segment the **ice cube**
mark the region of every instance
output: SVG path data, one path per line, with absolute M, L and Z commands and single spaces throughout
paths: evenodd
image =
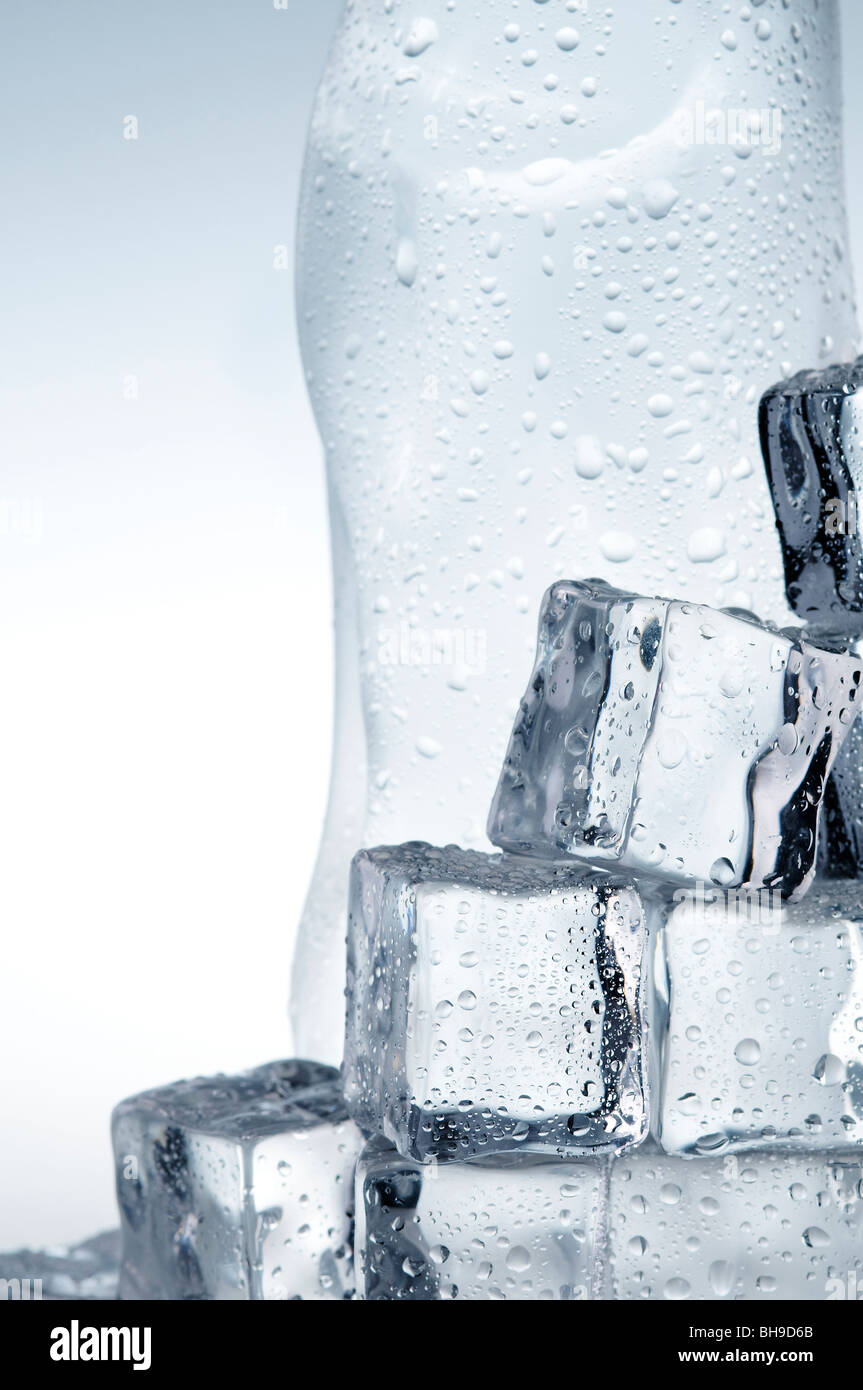
M 633 884 L 600 873 L 419 844 L 363 851 L 355 858 L 351 882 L 348 946 L 348 998 L 344 1080 L 349 1109 L 362 1128 L 387 1135 L 405 1155 L 418 1159 L 461 1158 L 514 1149 L 570 1155 L 638 1143 L 647 1130 L 646 953 L 655 909 Z
M 353 1275 L 350 1243 L 353 1171 L 363 1138 L 346 1114 L 335 1069 L 303 1061 L 273 1063 L 238 1076 L 199 1078 L 149 1091 L 120 1103 L 113 1115 L 113 1137 L 118 1198 L 124 1232 L 120 1297 L 132 1299 L 227 1300 L 334 1299 L 353 1295 Z
M 74 1246 L 57 1246 L 39 1249 L 26 1249 L 0 1254 L 0 1301 L 111 1300 L 116 1299 L 120 1256 L 120 1232 L 111 1230 Z
M 761 401 L 759 415 L 761 442 L 783 554 L 787 598 L 794 611 L 805 621 L 858 635 L 863 627 L 863 552 L 857 508 L 863 473 L 863 447 L 860 433 L 863 422 L 863 357 L 853 363 L 832 366 L 822 371 L 805 371 L 768 389 Z
M 788 1155 L 776 1152 L 693 1160 L 669 1157 L 644 1147 L 615 1161 L 611 1167 L 609 1233 L 610 1297 L 617 1300 L 817 1300 L 857 1299 L 863 1291 L 863 1207 L 860 1162 L 828 1153 Z
M 863 721 L 857 716 L 837 755 L 825 791 L 820 839 L 818 869 L 826 877 L 852 877 L 863 872 Z
M 678 902 L 663 933 L 670 1008 L 664 1045 L 660 1134 L 663 1149 L 674 1154 L 731 1153 L 779 1146 L 794 1150 L 859 1149 L 863 1138 L 863 882 L 834 880 L 817 883 L 803 903 L 790 905 L 730 894 Z
M 764 885 L 788 894 L 804 891 L 814 872 L 818 819 L 824 781 L 855 713 L 863 662 L 848 652 L 816 648 L 798 636 L 763 627 L 752 615 L 621 593 L 601 581 L 555 583 L 543 602 L 536 666 L 516 722 L 489 819 L 488 837 L 504 850 L 561 861 L 573 856 L 682 884 Z
M 359 1294 L 367 1300 L 554 1300 L 575 1301 L 601 1297 L 604 1268 L 604 1229 L 607 1207 L 608 1161 L 599 1160 L 574 1162 L 512 1154 L 455 1164 L 423 1165 L 402 1157 L 382 1139 L 375 1139 L 366 1147 L 357 1167 L 357 1274 Z

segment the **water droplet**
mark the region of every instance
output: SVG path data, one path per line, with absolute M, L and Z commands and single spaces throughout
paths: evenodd
M 536 355 L 534 369 L 537 380 L 543 380 L 549 375 L 552 365 L 551 359 L 548 354 L 541 352 Z
M 574 726 L 567 731 L 564 740 L 564 747 L 566 752 L 575 758 L 583 758 L 587 747 L 588 736 L 585 730 L 578 726 Z
M 824 1054 L 818 1059 L 813 1072 L 813 1077 L 821 1084 L 825 1086 L 838 1085 L 845 1079 L 846 1071 L 845 1065 L 839 1057 L 834 1054 Z
M 750 1067 L 758 1063 L 761 1056 L 761 1049 L 759 1044 L 755 1039 L 745 1038 L 738 1043 L 734 1050 L 734 1055 L 737 1061 L 742 1065 Z
M 787 723 L 781 729 L 777 738 L 777 748 L 784 756 L 791 756 L 796 752 L 799 742 L 797 730 L 793 724 Z
M 664 393 L 658 393 L 651 396 L 648 400 L 647 404 L 649 412 L 656 418 L 662 418 L 666 417 L 672 413 L 674 409 L 674 403 L 672 398 L 668 395 Z
M 668 180 L 659 178 L 647 182 L 644 186 L 642 192 L 644 208 L 650 218 L 657 220 L 664 218 L 671 210 L 680 194 Z
M 476 395 L 480 396 L 485 394 L 488 390 L 491 383 L 489 375 L 485 370 L 477 370 L 471 375 L 470 380 L 471 388 Z
M 599 540 L 599 548 L 606 559 L 613 563 L 623 563 L 632 559 L 637 549 L 637 542 L 634 536 L 627 532 L 617 531 L 611 531 L 603 533 Z
M 803 1240 L 808 1247 L 815 1249 L 824 1248 L 830 1244 L 830 1236 L 821 1228 L 813 1226 L 803 1231 Z
M 418 272 L 418 260 L 416 248 L 414 242 L 408 238 L 402 238 L 398 245 L 396 264 L 397 275 L 400 282 L 409 288 L 414 285 Z
M 600 476 L 604 470 L 606 463 L 606 457 L 600 440 L 596 436 L 583 434 L 577 437 L 574 442 L 575 455 L 574 462 L 575 472 L 584 479 L 594 479 Z
M 712 1262 L 709 1268 L 708 1277 L 711 1288 L 717 1297 L 727 1297 L 734 1285 L 735 1271 L 733 1264 L 727 1261 L 719 1261 Z
M 692 532 L 688 540 L 687 551 L 690 560 L 694 563 L 711 563 L 726 553 L 726 542 L 723 532 L 717 528 L 707 527 Z
M 436 23 L 428 18 L 417 18 L 412 25 L 402 50 L 407 57 L 419 57 L 438 39 L 438 29 Z
M 673 770 L 681 764 L 686 754 L 686 744 L 679 736 L 665 737 L 659 739 L 657 743 L 657 756 L 661 765 L 668 770 Z
M 736 880 L 736 871 L 730 860 L 724 856 L 714 861 L 710 869 L 710 878 L 712 883 L 720 887 L 728 887 Z

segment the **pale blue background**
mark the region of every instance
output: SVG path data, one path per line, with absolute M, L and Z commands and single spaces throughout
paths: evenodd
M 285 1003 L 292 936 L 312 862 L 326 791 L 330 717 L 329 574 L 321 466 L 295 342 L 292 272 L 274 270 L 274 247 L 293 247 L 296 198 L 309 108 L 341 0 L 291 0 L 286 11 L 265 0 L 4 0 L 0 17 L 0 683 L 0 907 L 4 944 L 0 999 L 3 1039 L 0 1090 L 0 1246 L 82 1237 L 114 1221 L 107 1123 L 111 1104 L 126 1093 L 197 1071 L 252 1065 L 290 1050 Z M 849 191 L 856 264 L 863 267 L 863 193 L 856 129 L 863 125 L 863 4 L 844 4 Z M 139 140 L 122 139 L 127 115 L 139 118 Z M 133 376 L 139 399 L 125 399 Z

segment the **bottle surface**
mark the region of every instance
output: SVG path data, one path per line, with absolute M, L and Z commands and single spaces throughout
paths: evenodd
M 574 0 L 348 0 L 311 125 L 300 216 L 298 306 L 305 367 L 325 453 L 331 500 L 337 594 L 337 723 L 330 811 L 296 952 L 291 1009 L 299 1053 L 338 1062 L 343 1034 L 345 907 L 350 856 L 360 847 L 417 839 L 484 848 L 486 817 L 533 654 L 540 598 L 555 579 L 602 576 L 618 588 L 753 610 L 766 620 L 789 623 L 779 542 L 758 442 L 757 409 L 761 392 L 790 372 L 853 356 L 857 333 L 843 203 L 838 13 L 834 0 L 774 0 L 730 10 L 705 0 L 655 0 L 611 8 Z

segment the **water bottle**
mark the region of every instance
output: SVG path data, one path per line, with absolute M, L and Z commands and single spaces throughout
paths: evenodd
M 765 619 L 788 623 L 781 555 L 756 435 L 761 391 L 792 371 L 853 355 L 857 334 L 843 201 L 838 16 L 835 0 L 772 0 L 727 8 L 707 0 L 641 0 L 610 7 L 585 0 L 348 0 L 320 89 L 309 136 L 300 215 L 298 309 L 305 367 L 323 444 L 330 492 L 337 596 L 337 721 L 330 809 L 297 947 L 291 998 L 298 1052 L 337 1063 L 342 1047 L 346 884 L 350 857 L 359 847 L 417 839 L 483 848 L 486 816 L 532 656 L 540 596 L 557 577 L 603 576 L 618 587 L 755 610 Z

